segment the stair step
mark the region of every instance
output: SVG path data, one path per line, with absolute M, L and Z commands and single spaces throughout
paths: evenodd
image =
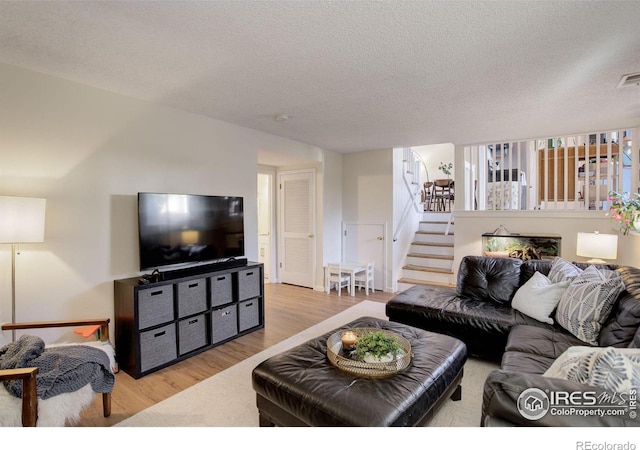
M 429 221 L 443 221 L 448 222 L 451 218 L 452 222 L 454 220 L 450 212 L 423 211 L 425 212 L 423 212 L 422 220 Z
M 413 265 L 409 264 L 404 266 L 403 269 L 407 270 L 411 270 L 425 272 L 437 273 L 451 275 L 453 274 L 453 271 L 448 269 L 428 267 Z
M 449 260 L 453 261 L 454 259 L 453 255 L 440 255 L 436 254 L 416 253 L 410 253 L 406 256 L 410 257 L 423 258 L 428 259 L 432 259 Z
M 411 246 L 408 252 L 423 255 L 434 255 L 449 256 L 453 257 L 454 253 L 454 247 L 432 246 L 424 245 L 420 245 Z
M 434 286 L 439 287 L 446 287 L 455 288 L 455 285 L 451 284 L 435 282 L 408 278 L 402 278 L 398 280 L 398 283 L 418 285 Z
M 453 224 L 450 226 L 444 223 L 436 224 L 435 223 L 421 222 L 418 226 L 417 231 L 422 232 L 426 232 L 443 235 L 448 231 L 447 235 L 453 235 L 455 232 L 455 227 Z
M 420 230 L 416 231 L 416 234 L 437 235 L 444 236 L 453 236 L 454 234 L 452 231 L 447 234 L 446 235 L 444 231 L 427 231 Z
M 415 241 L 410 244 L 415 245 L 433 246 L 438 247 L 446 247 L 453 248 L 454 244 L 453 243 L 441 242 L 433 242 L 419 241 Z
M 451 269 L 453 265 L 453 255 L 435 255 L 435 257 L 429 257 L 432 255 L 426 255 L 423 253 L 409 253 L 406 258 L 405 265 L 412 266 L 435 268 L 446 269 Z
M 445 225 L 449 223 L 448 221 L 428 220 L 423 220 L 418 223 L 425 224 L 445 224 Z M 451 222 L 452 226 L 454 223 L 452 220 Z
M 452 212 L 443 212 L 425 211 L 423 215 L 418 222 L 418 228 L 408 253 L 403 270 L 402 278 L 398 280 L 398 284 L 413 285 L 425 285 L 445 287 L 455 287 L 454 273 L 452 269 L 454 258 L 454 224 Z

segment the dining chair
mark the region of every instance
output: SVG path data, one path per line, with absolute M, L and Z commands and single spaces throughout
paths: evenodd
M 326 290 L 328 294 L 331 289 L 332 285 L 335 286 L 339 296 L 341 296 L 342 287 L 346 287 L 348 292 L 350 291 L 350 276 L 346 274 L 342 273 L 341 264 L 337 263 L 328 263 L 327 267 L 326 286 Z
M 421 196 L 422 198 L 422 202 L 424 205 L 424 211 L 432 211 L 433 191 L 434 183 L 428 181 L 423 184 L 423 188 Z
M 372 293 L 375 291 L 374 284 L 374 272 L 375 262 L 371 261 L 367 263 L 366 270 L 363 272 L 361 272 L 355 276 L 355 287 L 360 289 L 364 288 L 366 295 L 369 295 L 369 289 Z
M 451 204 L 454 200 L 455 196 L 454 189 L 454 180 L 450 179 L 438 179 L 434 181 L 434 194 L 433 192 L 435 206 L 437 211 L 451 211 Z

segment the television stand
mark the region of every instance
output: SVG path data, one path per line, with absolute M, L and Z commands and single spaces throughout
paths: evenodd
M 190 272 L 172 271 L 167 273 L 171 278 L 140 284 L 140 277 L 114 280 L 116 345 L 119 367 L 136 379 L 246 334 L 264 328 L 264 292 L 263 267 L 262 263 L 234 260 L 224 262 L 238 265 L 234 267 L 220 268 L 218 264 L 189 268 Z

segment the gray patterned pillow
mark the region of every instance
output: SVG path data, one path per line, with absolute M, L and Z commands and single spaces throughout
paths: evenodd
M 556 313 L 556 320 L 559 325 L 584 342 L 594 345 L 598 345 L 598 338 L 603 324 L 608 318 L 619 295 L 624 289 L 624 284 L 621 277 L 617 272 L 605 269 L 598 269 L 594 266 L 589 266 L 573 280 L 560 299 Z
M 578 276 L 582 271 L 582 270 L 571 263 L 559 257 L 554 258 L 554 259 L 548 275 L 549 280 L 554 284 L 568 280 L 572 280 Z
M 628 394 L 632 388 L 636 390 L 640 389 L 640 349 L 622 349 L 611 347 L 602 347 L 598 348 L 575 346 L 568 349 L 556 359 L 552 366 L 542 375 L 546 377 L 565 379 L 592 386 L 600 387 L 610 391 Z

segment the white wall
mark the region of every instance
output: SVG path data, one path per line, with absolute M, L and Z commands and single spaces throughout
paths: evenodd
M 138 258 L 136 193 L 142 191 L 244 196 L 246 255 L 250 260 L 257 260 L 257 151 L 283 151 L 317 156 L 317 148 L 227 123 L 129 98 L 38 73 L 0 64 L 0 195 L 42 197 L 47 199 L 45 243 L 22 245 L 16 264 L 17 321 L 57 320 L 90 317 L 113 317 L 113 279 L 138 275 Z M 10 321 L 10 245 L 0 245 L 0 321 Z
M 392 149 L 384 149 L 344 154 L 342 158 L 342 218 L 343 222 L 386 224 L 387 237 L 385 236 L 387 260 L 385 266 L 385 290 L 389 290 L 392 283 L 392 262 L 389 256 L 393 254 L 392 240 L 393 208 L 393 156 Z
M 342 225 L 342 193 L 343 187 L 342 158 L 342 154 L 327 151 L 324 154 L 323 171 L 324 169 L 322 219 L 323 229 L 322 268 L 330 261 L 340 261 L 342 253 L 341 249 L 342 235 L 341 237 Z
M 455 212 L 455 244 L 454 267 L 456 273 L 462 258 L 467 255 L 482 255 L 482 234 L 494 231 L 498 226 L 502 225 L 513 233 L 547 233 L 561 236 L 561 256 L 570 261 L 580 261 L 586 258 L 576 256 L 576 241 L 578 232 L 592 232 L 597 231 L 604 233 L 617 234 L 608 218 L 604 217 L 604 211 L 584 211 L 580 212 L 546 211 L 529 211 L 486 212 L 482 211 Z M 619 235 L 617 264 L 640 267 L 640 234 L 631 234 L 625 236 Z
M 392 271 L 391 290 L 395 292 L 398 288 L 397 280 L 401 278 L 402 268 L 405 264 L 407 255 L 410 249 L 411 243 L 415 238 L 415 234 L 419 227 L 419 223 L 422 219 L 424 214 L 424 205 L 421 203 L 415 203 L 420 201 L 420 195 L 411 195 L 415 188 L 413 185 L 408 187 L 404 177 L 404 172 L 408 170 L 404 163 L 404 150 L 396 147 L 393 151 L 393 184 L 394 188 L 393 197 L 393 214 L 392 239 L 393 250 L 391 259 L 392 261 Z
M 412 148 L 423 160 L 427 169 L 430 182 L 436 179 L 449 178 L 455 178 L 455 173 L 456 165 L 454 160 L 455 152 L 455 146 L 451 143 L 445 143 L 441 144 L 429 145 L 413 147 Z M 452 162 L 451 177 L 446 176 L 443 172 L 438 169 L 441 163 L 447 164 Z

